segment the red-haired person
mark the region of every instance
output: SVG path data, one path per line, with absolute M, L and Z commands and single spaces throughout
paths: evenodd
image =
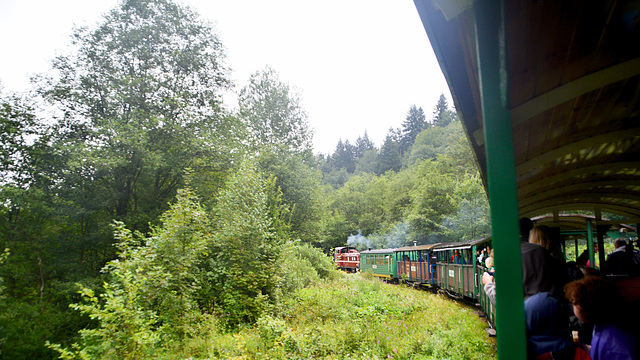
M 579 320 L 584 323 L 594 324 L 593 336 L 591 342 L 589 354 L 592 360 L 631 360 L 638 359 L 638 351 L 635 336 L 623 324 L 624 317 L 630 315 L 624 313 L 622 305 L 623 301 L 614 284 L 603 278 L 596 276 L 587 276 L 579 280 L 566 284 L 564 288 L 565 294 L 573 308 L 574 313 Z

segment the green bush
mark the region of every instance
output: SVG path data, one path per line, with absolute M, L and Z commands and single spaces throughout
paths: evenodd
M 366 279 L 358 274 L 350 275 L 343 274 L 333 281 L 324 281 L 298 291 L 296 301 L 287 302 L 287 308 L 283 316 L 267 315 L 261 317 L 254 327 L 241 327 L 236 332 L 222 333 L 209 340 L 208 350 L 201 349 L 198 353 L 176 353 L 170 358 L 217 359 L 415 359 L 496 359 L 495 340 L 488 337 L 485 331 L 486 324 L 475 315 L 472 309 L 439 295 L 404 287 L 386 284 L 377 279 Z M 192 339 L 193 343 L 204 344 L 203 339 Z
M 323 280 L 331 280 L 336 278 L 340 275 L 331 259 L 319 249 L 311 245 L 298 242 L 289 242 L 283 253 L 280 261 L 281 267 L 281 288 L 284 295 L 289 296 L 293 295 L 299 290 L 305 287 L 315 284 Z

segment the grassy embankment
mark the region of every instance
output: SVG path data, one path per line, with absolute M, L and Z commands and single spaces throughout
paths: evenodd
M 261 318 L 256 326 L 232 332 L 221 332 L 217 330 L 224 316 L 211 316 L 196 333 L 204 334 L 187 342 L 179 354 L 166 354 L 167 359 L 440 359 L 496 359 L 495 340 L 488 337 L 484 329 L 488 326 L 468 307 L 457 303 L 441 295 L 383 283 L 369 276 L 357 274 L 341 276 L 338 280 L 324 282 L 301 290 L 279 309 L 277 317 L 269 316 Z

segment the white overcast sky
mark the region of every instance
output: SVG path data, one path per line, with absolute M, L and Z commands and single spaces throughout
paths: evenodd
M 366 131 L 373 141 L 380 146 L 389 128 L 400 126 L 412 104 L 422 107 L 429 118 L 440 94 L 444 93 L 452 107 L 451 96 L 413 2 L 409 0 L 333 0 L 315 1 L 293 0 L 179 0 L 213 23 L 227 50 L 227 64 L 232 70 L 232 78 L 238 89 L 246 84 L 250 74 L 269 65 L 280 73 L 280 79 L 299 91 L 313 129 L 315 151 L 327 154 L 333 151 L 339 139 L 353 142 Z M 119 0 L 0 0 L 0 77 L 5 93 L 23 91 L 29 88 L 29 76 L 48 71 L 51 59 L 57 54 L 64 53 L 69 45 L 73 26 L 87 25 L 93 27 L 107 11 L 117 6 Z M 230 100 L 228 106 L 232 109 L 236 105 Z

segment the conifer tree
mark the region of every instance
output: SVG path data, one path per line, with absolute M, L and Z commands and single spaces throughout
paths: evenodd
M 420 132 L 427 128 L 429 124 L 426 121 L 426 117 L 422 108 L 415 107 L 417 106 L 413 104 L 408 112 L 405 120 L 402 124 L 402 133 L 400 141 L 400 149 L 402 154 L 404 154 L 408 151 Z

